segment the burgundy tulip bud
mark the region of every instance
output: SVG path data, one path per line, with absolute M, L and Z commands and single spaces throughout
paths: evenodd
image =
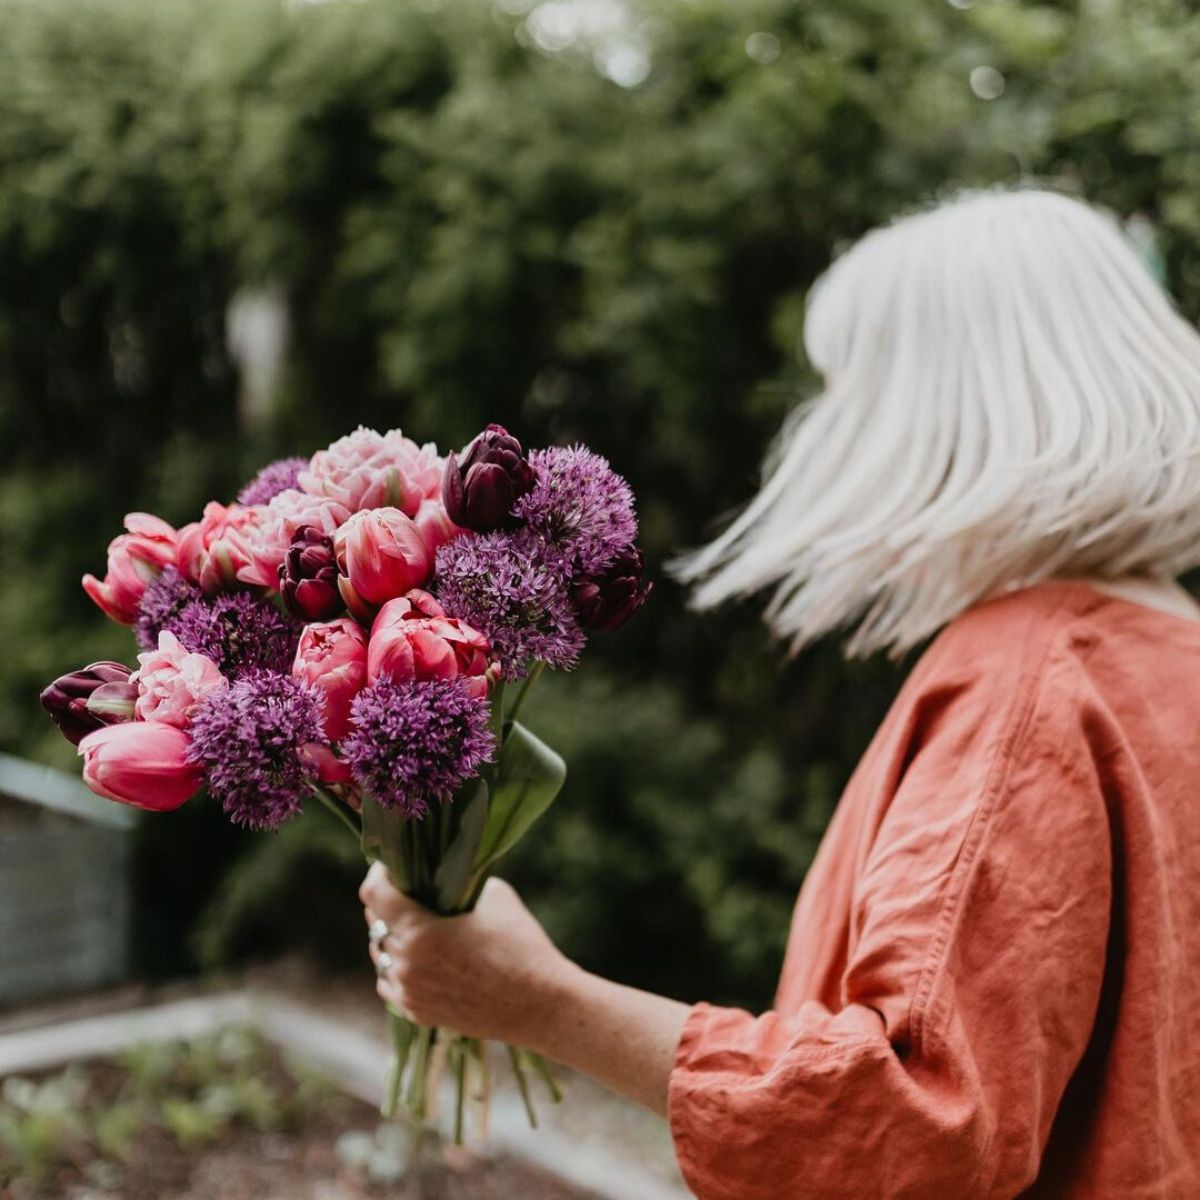
M 577 578 L 572 587 L 572 595 L 581 624 L 588 629 L 610 631 L 618 629 L 642 606 L 652 590 L 652 584 L 643 584 L 644 560 L 642 552 L 638 547 L 631 545 L 621 552 L 602 574 Z
M 298 528 L 279 571 L 279 589 L 285 605 L 292 614 L 305 621 L 312 622 L 327 621 L 342 612 L 344 606 L 338 587 L 338 571 L 333 540 L 315 526 L 303 525 Z
M 491 424 L 463 450 L 460 460 L 452 453 L 447 456 L 443 485 L 443 503 L 450 518 L 456 525 L 479 532 L 488 532 L 501 528 L 511 528 L 518 523 L 511 511 L 515 501 L 534 486 L 534 471 L 524 455 L 520 442 L 499 425 Z
M 76 746 L 88 734 L 103 727 L 132 719 L 138 691 L 136 684 L 130 684 L 131 669 L 119 662 L 101 661 L 60 677 L 43 690 L 40 697 L 41 703 L 67 739 Z

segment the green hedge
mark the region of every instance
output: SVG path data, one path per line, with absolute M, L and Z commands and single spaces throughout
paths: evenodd
M 652 564 L 697 541 L 752 490 L 763 445 L 810 379 L 796 349 L 805 289 L 837 248 L 877 222 L 954 186 L 1040 177 L 1152 222 L 1168 283 L 1193 317 L 1200 309 L 1200 24 L 1184 1 L 950 4 L 923 0 L 683 0 L 637 7 L 636 31 L 652 62 L 646 82 L 625 90 L 601 76 L 587 47 L 542 53 L 523 18 L 468 0 L 372 0 L 289 6 L 274 0 L 0 0 L 0 624 L 5 632 L 0 748 L 66 761 L 34 702 L 43 679 L 84 659 L 131 652 L 76 589 L 127 509 L 148 508 L 181 522 L 274 453 L 308 451 L 360 421 L 457 444 L 494 418 L 536 443 L 581 438 L 612 457 L 637 488 Z M 785 665 L 758 625 L 754 606 L 699 620 L 665 577 L 643 619 L 593 650 L 585 672 L 549 682 L 536 715 L 571 760 L 573 777 L 559 807 L 512 870 L 565 946 L 595 968 L 692 997 L 768 999 L 794 894 L 838 791 L 895 689 L 899 671 L 884 664 L 846 665 L 830 644 Z M 354 868 L 320 850 L 331 830 L 319 820 L 285 841 L 230 834 L 199 805 L 193 814 L 143 823 L 144 963 L 160 971 L 265 947 L 297 926 L 295 875 L 351 878 Z M 285 377 L 268 425 L 241 420 L 224 325 L 232 296 L 263 285 L 285 295 L 293 327 Z M 973 94 L 968 77 L 980 65 L 1003 73 L 1004 95 L 988 102 Z

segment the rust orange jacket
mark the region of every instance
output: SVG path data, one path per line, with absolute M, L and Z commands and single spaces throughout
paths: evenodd
M 975 606 L 947 627 L 919 661 L 847 787 L 798 900 L 775 1008 L 762 1016 L 700 1004 L 689 1013 L 670 1080 L 669 1119 L 683 1173 L 699 1200 L 994 1200 L 1017 1196 L 1071 1200 L 1197 1200 L 1200 1196 L 1200 624 L 1109 596 L 1076 581 L 1039 585 Z

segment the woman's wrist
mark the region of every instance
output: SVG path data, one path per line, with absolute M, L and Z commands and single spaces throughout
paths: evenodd
M 691 1006 L 604 979 L 564 959 L 565 966 L 550 981 L 540 1004 L 533 1006 L 525 1045 L 543 1057 L 583 1073 L 665 1116 L 669 1079 L 681 1033 Z
M 533 1000 L 526 1009 L 524 1037 L 519 1040 L 524 1047 L 555 1061 L 571 1066 L 563 1056 L 573 1044 L 573 1037 L 591 1004 L 593 976 L 565 956 L 561 956 L 552 969 L 544 973 Z

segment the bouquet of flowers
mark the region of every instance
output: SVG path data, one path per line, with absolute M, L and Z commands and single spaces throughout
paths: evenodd
M 308 797 L 330 809 L 358 840 L 368 861 L 383 861 L 397 887 L 435 911 L 450 915 L 469 910 L 498 862 L 554 800 L 566 778 L 563 760 L 517 719 L 530 687 L 544 667 L 573 668 L 591 630 L 615 630 L 639 608 L 647 595 L 631 490 L 603 458 L 580 446 L 526 452 L 504 428 L 492 424 L 460 453 L 440 458 L 436 446 L 362 428 L 308 458 L 285 459 L 263 468 L 232 504 L 208 503 L 200 520 L 178 529 L 150 514 L 134 513 L 109 547 L 106 578 L 84 576 L 83 588 L 110 618 L 133 629 L 141 649 L 137 671 L 115 661 L 94 663 L 53 682 L 41 702 L 83 758 L 83 781 L 101 796 L 159 812 L 175 809 L 203 788 L 236 824 L 267 831 L 298 815 Z M 487 1096 L 487 1065 L 482 1044 L 449 1031 L 421 1028 L 394 1011 L 390 1016 L 396 1059 L 384 1112 L 425 1117 L 438 1071 L 448 1065 L 457 1081 L 456 1135 L 461 1137 L 466 1095 Z M 532 1122 L 527 1068 L 558 1092 L 543 1061 L 512 1046 L 507 1052 Z

